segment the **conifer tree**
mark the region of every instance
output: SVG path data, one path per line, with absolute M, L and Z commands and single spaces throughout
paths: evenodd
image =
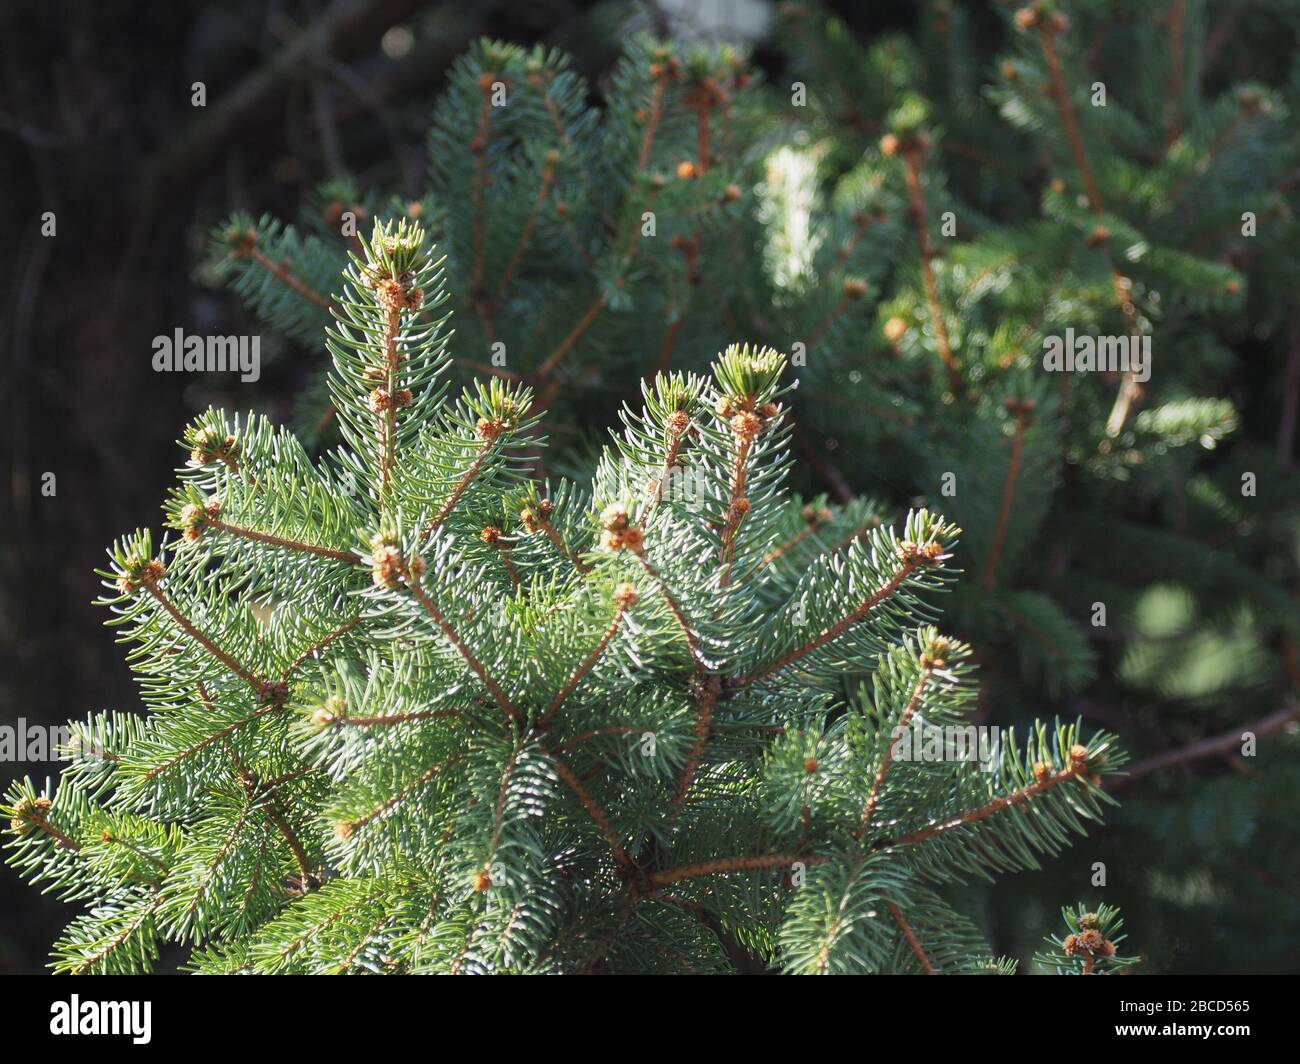
M 1297 31 L 1296 13 L 1281 9 L 1241 16 L 1232 5 L 1186 0 L 1137 6 L 1109 1 L 1002 3 L 994 14 L 948 0 L 923 3 L 913 31 L 863 43 L 820 4 L 785 2 L 772 43 L 785 59 L 790 80 L 765 85 L 738 52 L 635 40 L 594 106 L 564 56 L 483 43 L 464 59 L 434 113 L 428 195 L 390 208 L 426 218 L 450 258 L 461 370 L 532 386 L 546 402 L 551 467 L 585 474 L 593 448 L 588 410 L 615 407 L 634 379 L 677 367 L 703 373 L 707 357 L 737 336 L 759 336 L 791 353 L 794 476 L 810 495 L 822 489 L 842 503 L 868 488 L 896 506 L 923 500 L 962 526 L 965 572 L 946 603 L 948 629 L 969 641 L 984 670 L 977 714 L 1028 721 L 1046 698 L 1065 699 L 1149 752 L 1140 774 L 1267 737 L 1264 772 L 1164 787 L 1169 797 L 1127 818 L 1133 853 L 1164 849 L 1169 867 L 1202 866 L 1226 892 L 1287 877 L 1297 867 L 1277 801 L 1300 787 L 1294 761 L 1269 748 L 1297 717 L 1299 615 L 1293 539 L 1300 489 L 1294 466 L 1300 342 L 1289 303 L 1295 284 L 1297 138 L 1288 130 L 1300 80 L 1260 62 L 1259 42 Z M 271 321 L 308 341 L 328 317 L 324 291 L 345 250 L 339 216 L 381 209 L 383 193 L 339 186 L 324 189 L 304 218 L 311 237 L 241 215 L 219 231 L 212 263 Z M 1151 374 L 1045 372 L 1044 342 L 1067 334 L 1152 345 Z M 1275 447 L 1246 432 L 1246 376 L 1283 380 Z M 1218 920 L 1213 956 L 1271 935 L 1253 907 L 1237 908 L 1245 936 Z M 1200 903 L 1164 901 L 1164 942 L 1173 944 Z M 1300 927 L 1296 899 L 1272 889 L 1270 919 Z M 1165 866 L 1148 862 L 1144 894 L 1169 896 Z M 793 535 L 824 535 L 817 500 Z M 1236 661 L 1197 683 L 1215 657 Z M 1262 355 L 1261 369 L 1244 369 L 1245 351 Z M 303 421 L 318 425 L 323 398 Z
M 1279 9 L 1244 16 L 1227 3 L 1007 3 L 995 19 L 966 5 L 938 0 L 923 7 L 914 32 L 862 44 L 817 3 L 786 3 L 779 39 L 788 42 L 796 76 L 817 87 L 805 117 L 820 170 L 816 203 L 873 182 L 911 219 L 909 263 L 888 283 L 879 309 L 898 356 L 961 366 L 961 391 L 941 378 L 916 401 L 928 415 L 894 437 L 904 459 L 846 417 L 832 432 L 857 455 L 887 455 L 908 496 L 930 497 L 964 528 L 970 578 L 953 594 L 948 623 L 971 639 L 986 667 L 983 686 L 1004 714 L 1031 711 L 1039 691 L 1082 692 L 1078 706 L 1151 752 L 1135 778 L 1215 754 L 1260 750 L 1258 770 L 1156 784 L 1168 797 L 1144 804 L 1131 789 L 1122 854 L 1130 893 L 1144 897 L 1143 933 L 1160 921 L 1165 949 L 1182 951 L 1189 967 L 1287 963 L 1273 947 L 1278 926 L 1296 927 L 1300 909 L 1277 887 L 1297 867 L 1273 803 L 1300 785 L 1284 730 L 1300 715 L 1294 645 L 1300 629 L 1292 539 L 1300 504 L 1295 462 L 1296 341 L 1279 288 L 1295 284 L 1295 180 L 1300 148 L 1292 129 L 1297 83 L 1287 66 L 1263 62 L 1260 42 L 1296 32 L 1295 12 Z M 1068 332 L 1093 339 L 1150 341 L 1150 374 L 1045 371 L 1045 341 Z M 1188 922 L 1209 917 L 1206 883 L 1217 897 L 1264 893 L 1266 902 L 1215 916 L 1215 943 L 1181 934 Z M 1177 869 L 1196 869 L 1197 890 L 1170 890 Z M 1262 399 L 1263 383 L 1288 380 L 1277 403 Z
M 1294 316 L 1297 143 L 1291 128 L 1300 80 L 1257 43 L 1297 31 L 1295 12 L 1189 0 L 1140 5 L 1094 0 L 973 5 L 941 0 L 920 4 L 914 29 L 863 43 L 815 1 L 785 3 L 771 43 L 789 75 L 766 84 L 741 52 L 634 39 L 613 75 L 592 91 L 561 53 L 483 41 L 458 64 L 432 115 L 427 190 L 413 202 L 343 180 L 317 190 L 296 228 L 241 212 L 217 228 L 207 271 L 229 282 L 268 323 L 312 352 L 335 310 L 334 281 L 374 214 L 422 220 L 447 256 L 447 306 L 456 312 L 457 343 L 447 378 L 536 395 L 516 468 L 588 479 L 599 462 L 601 418 L 659 373 L 707 374 L 709 357 L 738 337 L 759 337 L 789 352 L 789 477 L 808 502 L 786 514 L 769 566 L 842 532 L 841 510 L 863 489 L 881 497 L 873 515 L 927 504 L 964 528 L 958 561 L 966 575 L 945 598 L 944 630 L 971 643 L 983 679 L 972 719 L 1028 722 L 1048 699 L 1118 731 L 1144 754 L 1123 818 L 1129 853 L 1165 856 L 1129 862 L 1129 887 L 1151 904 L 1134 915 L 1148 939 L 1246 965 L 1287 938 L 1272 929 L 1300 926 L 1300 906 L 1283 886 L 1298 868 L 1284 811 L 1300 783 L 1293 757 L 1300 628 L 1293 543 L 1300 487 L 1294 466 L 1300 348 Z M 1043 345 L 1065 334 L 1152 341 L 1152 376 L 1045 372 Z M 314 455 L 364 430 L 321 377 L 298 422 L 305 453 Z M 1247 735 L 1261 739 L 1258 772 L 1185 774 L 1177 765 L 1239 748 Z M 505 505 L 484 527 L 504 570 L 523 576 Z M 1235 892 L 1265 882 L 1269 901 L 1205 921 L 1206 898 Z M 342 464 L 342 490 L 363 491 L 375 468 Z M 1196 868 L 1198 890 L 1171 888 L 1169 868 Z M 1281 385 L 1266 399 L 1243 387 L 1249 376 Z M 1179 934 L 1196 920 L 1214 935 Z M 237 426 L 213 421 L 217 440 Z
M 167 941 L 192 947 L 187 965 L 198 972 L 950 972 L 1010 970 L 952 903 L 952 884 L 1034 866 L 1099 816 L 1122 755 L 1109 735 L 1084 736 L 1077 724 L 1036 725 L 1022 744 L 1010 736 L 980 760 L 929 757 L 910 740 L 920 727 L 965 730 L 973 696 L 969 647 L 934 627 L 959 529 L 927 510 L 910 512 L 896 532 L 876 504 L 806 502 L 788 493 L 791 430 L 785 357 L 769 348 L 729 345 L 709 375 L 659 373 L 600 459 L 590 487 L 531 474 L 537 419 L 529 387 L 496 379 L 448 396 L 450 325 L 443 268 L 417 222 L 377 222 L 331 298 L 329 390 L 342 442 L 318 460 L 265 418 L 208 411 L 184 432 L 188 460 L 166 505 L 167 534 L 133 533 L 112 546 L 103 599 L 139 679 L 147 714 L 101 712 L 73 727 L 72 762 L 54 789 L 18 782 L 6 797 L 8 861 L 38 884 L 86 907 L 54 947 L 56 971 L 147 971 Z M 1065 955 L 1107 969 L 1113 916 L 1082 911 Z

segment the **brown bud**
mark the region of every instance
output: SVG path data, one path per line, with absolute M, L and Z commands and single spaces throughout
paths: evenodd
M 600 515 L 599 522 L 602 528 L 612 531 L 622 531 L 628 528 L 629 520 L 625 507 L 618 503 L 607 506 Z
M 750 412 L 743 412 L 730 417 L 730 426 L 734 435 L 743 440 L 752 440 L 761 432 L 763 425 L 762 420 L 757 414 Z
M 892 344 L 896 344 L 906 333 L 909 327 L 906 321 L 899 317 L 891 317 L 884 325 L 883 330 L 887 339 Z
M 1023 31 L 1037 26 L 1039 21 L 1039 13 L 1034 7 L 1025 7 L 1016 11 L 1013 17 L 1016 27 Z

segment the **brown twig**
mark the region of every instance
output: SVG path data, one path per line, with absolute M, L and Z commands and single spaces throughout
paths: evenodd
M 289 665 L 286 669 L 284 675 L 285 681 L 301 665 L 325 647 L 355 628 L 361 623 L 361 619 L 357 617 L 347 622 L 338 628 L 327 634 L 316 642 L 302 651 Z
M 615 862 L 624 868 L 633 868 L 633 863 L 613 831 L 607 814 L 574 773 L 564 760 L 554 753 L 548 752 L 555 766 L 556 773 L 574 794 L 592 819 L 610 847 Z
M 520 721 L 520 713 L 497 682 L 478 659 L 424 591 L 419 578 L 408 572 L 406 583 L 412 594 L 430 617 L 482 682 L 509 720 L 516 723 Z
M 513 277 L 522 261 L 542 207 L 554 181 L 557 164 L 548 160 L 542 172 L 538 191 L 516 247 L 502 275 L 497 292 L 498 303 L 506 292 Z
M 248 243 L 232 254 L 237 258 L 244 257 L 256 262 L 288 287 L 311 302 L 328 311 L 333 311 L 333 303 L 329 299 L 313 289 L 293 274 L 286 263 L 275 263 L 252 243 Z
M 1166 145 L 1172 145 L 1179 137 L 1181 130 L 1180 100 L 1182 93 L 1183 61 L 1184 5 L 1183 0 L 1171 0 L 1168 17 L 1170 57 L 1170 67 L 1167 94 L 1168 113 L 1167 120 Z
M 1015 432 L 996 525 L 994 535 L 982 574 L 984 586 L 991 591 L 995 587 L 997 571 L 1008 528 L 1023 457 L 1023 448 L 1027 411 L 1019 405 L 1014 413 L 1015 423 Z
M 938 975 L 937 971 L 927 956 L 913 930 L 895 903 L 890 900 L 887 904 L 892 916 L 912 950 L 919 960 L 926 975 Z
M 536 375 L 540 378 L 549 377 L 557 366 L 582 337 L 607 303 L 607 296 L 602 292 L 592 302 L 582 316 L 560 343 L 537 368 Z
M 355 565 L 361 564 L 361 557 L 354 552 L 324 547 L 289 538 L 235 525 L 213 517 L 206 517 L 203 523 L 205 527 L 215 529 L 248 540 L 306 553 Z
M 397 405 L 393 400 L 396 395 L 400 356 L 397 345 L 397 338 L 400 331 L 401 311 L 397 306 L 389 308 L 386 312 L 382 342 L 384 346 L 387 389 L 389 398 L 380 417 L 379 425 L 380 463 L 378 491 L 381 499 L 385 497 L 391 478 L 395 455 L 396 417 Z
M 852 837 L 856 840 L 861 838 L 870 828 L 885 778 L 891 766 L 897 749 L 902 740 L 900 735 L 891 741 L 873 782 L 872 788 L 862 814 L 859 824 Z M 894 731 L 895 734 L 906 730 L 914 713 L 920 704 L 926 687 L 933 673 L 933 663 L 923 665 L 919 679 Z
M 943 821 L 931 824 L 915 832 L 879 844 L 879 848 L 890 848 L 918 843 L 963 826 L 980 821 L 1007 809 L 1021 804 L 1066 782 L 1080 778 L 1084 770 L 1080 764 L 1071 766 L 1010 794 L 1000 796 L 973 810 L 969 810 Z
M 1167 751 L 1135 764 L 1122 775 L 1107 780 L 1105 786 L 1106 791 L 1114 791 L 1152 773 L 1177 765 L 1205 758 L 1224 755 L 1241 746 L 1243 732 L 1249 732 L 1258 736 L 1280 731 L 1296 720 L 1300 720 L 1300 702 L 1252 723 L 1248 723 L 1216 736 L 1207 738 L 1178 749 Z
M 693 730 L 693 742 L 673 799 L 673 804 L 679 804 L 686 798 L 695 779 L 703 752 L 710 736 L 714 710 L 721 690 L 721 680 L 716 676 L 696 676 L 694 693 L 696 704 L 696 718 Z
M 459 755 L 444 763 L 433 766 L 416 779 L 391 795 L 369 812 L 356 819 L 344 822 L 350 834 L 365 826 L 398 804 L 414 791 L 431 781 L 436 775 L 462 760 Z
M 244 666 L 197 628 L 157 586 L 156 581 L 150 580 L 141 584 L 150 595 L 172 618 L 181 629 L 202 646 L 218 661 L 230 671 L 260 692 L 265 683 L 249 669 Z
M 422 531 L 422 537 L 427 537 L 444 522 L 480 471 L 493 444 L 491 440 L 481 446 L 476 458 L 457 484 L 452 493 L 437 513 L 426 525 Z
M 809 866 L 824 863 L 827 858 L 816 855 L 773 854 L 723 858 L 651 873 L 648 878 L 653 887 L 661 888 L 683 880 L 733 872 L 789 867 L 799 863 Z
M 1056 30 L 1049 19 L 1041 18 L 1038 22 L 1041 47 L 1049 73 L 1049 83 L 1048 88 L 1061 119 L 1078 169 L 1083 180 L 1090 208 L 1095 213 L 1103 213 L 1105 209 L 1067 89 L 1061 60 L 1055 41 Z
M 954 394 L 961 394 L 963 384 L 958 363 L 953 353 L 940 303 L 932 262 L 934 255 L 929 233 L 920 172 L 920 157 L 922 149 L 920 143 L 908 142 L 902 148 L 911 211 L 920 249 L 920 261 L 923 283 L 934 327 L 938 353 L 947 370 L 950 387 Z
M 537 728 L 544 728 L 554 716 L 565 700 L 591 670 L 615 636 L 626 611 L 626 607 L 619 603 L 608 626 L 594 649 L 578 667 L 565 685 L 555 696 L 537 722 Z
M 339 715 L 330 717 L 324 722 L 326 727 L 340 726 L 351 727 L 392 726 L 413 721 L 436 719 L 454 718 L 460 716 L 460 711 L 456 709 L 444 709 L 442 710 L 425 710 L 403 713 L 362 716 Z
M 895 592 L 915 569 L 918 562 L 909 558 L 895 571 L 884 585 L 865 599 L 853 610 L 839 621 L 825 629 L 812 639 L 783 655 L 775 661 L 731 681 L 729 686 L 734 689 L 745 686 L 783 668 L 837 637 Z

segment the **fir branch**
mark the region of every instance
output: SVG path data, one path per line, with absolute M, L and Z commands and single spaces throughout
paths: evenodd
M 740 871 L 763 870 L 784 867 L 788 868 L 800 863 L 806 866 L 812 866 L 824 863 L 828 858 L 818 855 L 772 854 L 722 858 L 650 873 L 648 879 L 653 888 L 658 889 L 684 880 Z
M 354 552 L 329 548 L 240 526 L 224 521 L 217 517 L 208 516 L 203 519 L 203 527 L 217 530 L 247 540 L 310 554 L 320 557 L 344 562 L 354 565 L 361 565 L 362 558 Z
M 1015 402 L 1012 409 L 1015 425 L 1009 462 L 993 537 L 984 567 L 983 582 L 987 589 L 992 590 L 996 583 L 998 566 L 1005 541 L 1021 468 L 1026 422 L 1030 412 L 1024 402 Z
M 925 691 L 933 675 L 935 664 L 926 658 L 912 694 L 897 724 L 890 733 L 898 737 L 892 739 L 875 777 L 858 826 L 852 836 L 856 842 L 869 830 L 884 783 L 898 748 L 914 714 L 920 705 Z
M 537 368 L 536 376 L 541 379 L 547 379 L 559 364 L 583 336 L 607 303 L 607 297 L 602 291 L 592 302 L 587 309 L 562 340 Z
M 636 554 L 636 559 L 642 570 L 654 583 L 661 597 L 676 621 L 686 640 L 695 665 L 697 676 L 702 675 L 704 670 L 703 661 L 695 635 L 689 621 L 678 602 L 666 585 L 657 569 L 641 554 Z
M 241 727 L 270 713 L 281 710 L 282 706 L 272 702 L 218 730 L 186 748 L 178 754 L 149 770 L 143 777 L 147 780 L 154 780 L 177 765 L 195 756 L 216 742 L 223 741 Z
M 896 904 L 888 900 L 887 906 L 892 916 L 909 945 L 921 964 L 925 975 L 938 975 L 937 971 L 923 949 L 913 930 Z
M 129 940 L 132 935 L 154 915 L 165 899 L 165 895 L 159 891 L 147 906 L 143 907 L 132 922 L 100 949 L 83 959 L 73 970 L 74 974 L 84 974 L 92 971 L 97 964 Z
M 539 188 L 515 249 L 501 277 L 497 291 L 497 302 L 503 298 L 525 254 L 542 207 L 554 183 L 558 159 L 553 154 L 548 157 L 541 174 Z
M 469 146 L 475 160 L 474 177 L 471 188 L 471 220 L 473 253 L 469 290 L 474 307 L 480 317 L 484 332 L 490 338 L 494 335 L 490 312 L 484 303 L 482 289 L 485 260 L 485 238 L 486 222 L 484 208 L 484 194 L 487 176 L 486 159 L 491 131 L 491 98 L 495 76 L 486 72 L 480 76 L 479 86 L 482 95 L 476 133 Z
M 582 338 L 608 303 L 608 293 L 601 291 L 562 340 L 535 370 L 535 377 L 543 381 L 551 376 L 559 364 Z M 636 254 L 638 229 L 634 221 L 624 254 L 625 270 Z M 655 181 L 651 185 L 643 213 L 652 209 L 661 182 Z M 538 405 L 547 406 L 555 386 L 550 389 L 540 400 Z M 620 276 L 614 282 L 616 287 L 623 282 Z
M 583 561 L 578 552 L 569 550 L 547 514 L 539 508 L 535 513 L 533 519 L 536 526 L 548 539 L 562 556 L 570 561 L 579 574 L 585 575 L 591 571 L 592 567 L 587 563 Z
M 754 437 L 749 435 L 741 435 L 736 439 L 736 451 L 733 461 L 728 502 L 725 521 L 721 536 L 719 561 L 724 567 L 719 586 L 726 588 L 730 584 L 734 559 L 735 538 L 747 512 L 748 501 L 745 497 L 747 474 L 746 464 L 748 460 Z
M 782 669 L 836 638 L 868 614 L 873 609 L 892 595 L 917 568 L 918 562 L 914 556 L 909 556 L 881 587 L 861 602 L 858 606 L 839 621 L 823 630 L 812 639 L 783 655 L 777 660 L 730 681 L 728 686 L 733 689 L 743 687 Z
M 141 585 L 174 621 L 185 632 L 226 668 L 247 683 L 260 694 L 265 690 L 266 682 L 258 677 L 250 670 L 221 648 L 193 624 L 158 586 L 155 579 L 141 580 Z
M 1168 16 L 1168 34 L 1170 53 L 1170 65 L 1167 95 L 1167 112 L 1166 145 L 1171 147 L 1181 134 L 1181 103 L 1183 76 L 1184 44 L 1184 0 L 1171 0 Z
M 502 689 L 439 610 L 423 589 L 420 577 L 407 571 L 406 584 L 412 594 L 449 641 L 483 683 L 507 718 L 516 723 L 520 722 L 521 715 Z
M 637 170 L 644 172 L 649 164 L 655 138 L 662 115 L 667 75 L 668 70 L 664 69 L 654 75 L 655 82 L 645 127 L 637 158 Z
M 920 250 L 920 262 L 923 283 L 935 332 L 935 337 L 939 355 L 947 370 L 950 388 L 956 396 L 964 389 L 958 363 L 952 350 L 938 292 L 933 266 L 934 252 L 929 232 L 924 195 L 921 181 L 920 158 L 922 147 L 918 141 L 908 139 L 901 147 L 905 168 L 906 181 L 912 216 Z
M 401 325 L 401 309 L 395 305 L 390 305 L 385 311 L 382 339 L 386 387 L 389 400 L 378 414 L 379 422 L 379 472 L 378 493 L 381 500 L 386 499 L 395 460 L 397 404 L 393 400 L 396 394 L 400 359 L 398 341 Z
M 693 685 L 693 692 L 696 704 L 696 716 L 693 732 L 694 738 L 673 799 L 674 804 L 681 803 L 687 795 L 694 781 L 702 754 L 710 736 L 713 714 L 721 689 L 721 679 L 713 674 L 707 677 L 697 676 Z
M 1223 733 L 1154 756 L 1134 764 L 1122 775 L 1105 781 L 1105 788 L 1108 792 L 1120 789 L 1146 776 L 1173 766 L 1207 758 L 1226 755 L 1240 749 L 1244 733 L 1249 732 L 1257 737 L 1283 730 L 1293 722 L 1300 719 L 1300 701 L 1256 721 L 1244 724 Z
M 557 753 L 566 752 L 591 740 L 609 735 L 624 734 L 633 734 L 641 732 L 643 729 L 627 725 L 613 725 L 606 727 L 592 729 L 566 740 L 555 747 Z
M 15 818 L 33 826 L 54 840 L 60 848 L 74 852 L 81 850 L 81 844 L 49 823 L 44 810 L 37 806 L 23 809 L 20 816 Z
M 1090 210 L 1095 214 L 1105 214 L 1106 210 L 1069 96 L 1062 64 L 1055 40 L 1058 24 L 1055 18 L 1039 17 L 1037 23 L 1042 51 L 1049 70 L 1049 91 L 1062 122 L 1078 169 L 1084 184 Z M 1141 394 L 1141 387 L 1131 369 L 1123 374 L 1117 395 L 1106 425 L 1107 436 L 1117 437 L 1127 422 L 1133 405 Z M 1139 332 L 1136 311 L 1125 287 L 1126 282 L 1108 246 L 1105 250 L 1108 263 L 1114 297 L 1130 334 L 1135 336 Z
M 977 808 L 970 810 L 906 835 L 876 843 L 874 849 L 901 847 L 925 841 L 960 827 L 975 823 L 1008 809 L 1022 804 L 1054 788 L 1070 781 L 1080 779 L 1086 770 L 1086 763 L 1077 763 L 1009 794 L 1000 796 Z
M 552 760 L 557 775 L 573 793 L 593 821 L 608 844 L 615 862 L 625 869 L 634 868 L 633 863 L 619 841 L 611 826 L 608 815 L 600 804 L 590 793 L 563 759 L 553 752 L 543 748 L 543 752 Z
M 477 456 L 463 475 L 448 498 L 421 531 L 422 538 L 426 538 L 441 526 L 450 515 L 463 495 L 479 474 L 495 442 L 489 440 L 480 446 Z
M 352 836 L 359 830 L 396 807 L 413 793 L 423 787 L 440 774 L 461 762 L 461 755 L 456 755 L 445 762 L 433 765 L 418 777 L 389 796 L 376 806 L 361 816 L 336 824 L 336 834 L 348 838 Z
M 256 233 L 250 232 L 232 253 L 232 257 L 247 259 L 254 262 L 266 270 L 284 284 L 298 294 L 326 311 L 332 311 L 334 307 L 332 301 L 314 290 L 291 272 L 287 262 L 276 264 L 255 245 Z
M 1041 47 L 1049 74 L 1048 89 L 1060 117 L 1078 169 L 1083 181 L 1091 210 L 1095 213 L 1105 213 L 1105 208 L 1067 88 L 1061 58 L 1056 44 L 1057 24 L 1053 18 L 1039 16 L 1037 22 Z
M 560 708 L 566 699 L 595 665 L 617 633 L 621 622 L 628 609 L 624 602 L 619 602 L 609 624 L 596 646 L 575 671 L 563 688 L 557 693 L 539 719 L 536 726 L 539 730 L 544 729 Z
M 341 726 L 346 727 L 387 727 L 410 722 L 437 719 L 448 719 L 460 716 L 461 711 L 457 709 L 442 709 L 440 710 L 424 710 L 408 712 L 376 715 L 361 715 L 333 714 L 322 720 L 325 727 Z
M 297 655 L 285 670 L 283 680 L 287 681 L 291 674 L 305 662 L 317 654 L 327 646 L 356 628 L 361 622 L 361 618 L 357 617 L 345 623 L 338 628 L 327 634 Z

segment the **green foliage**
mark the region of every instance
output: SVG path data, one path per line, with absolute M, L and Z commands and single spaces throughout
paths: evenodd
M 379 221 L 348 269 L 329 339 L 342 444 L 316 461 L 264 418 L 205 413 L 183 435 L 188 461 L 166 509 L 170 531 L 160 542 L 139 531 L 112 548 L 103 598 L 141 684 L 145 716 L 100 715 L 74 728 L 73 761 L 55 789 L 17 782 L 5 798 L 8 861 L 31 881 L 87 906 L 55 947 L 56 970 L 85 972 L 148 971 L 166 941 L 190 946 L 189 968 L 202 972 L 348 972 L 1007 971 L 947 894 L 952 885 L 1037 866 L 1102 815 L 1103 781 L 1125 763 L 1110 736 L 1063 724 L 981 748 L 974 725 L 970 647 L 937 631 L 935 598 L 952 584 L 957 527 L 927 510 L 910 511 L 896 533 L 872 504 L 805 503 L 788 490 L 790 422 L 785 356 L 766 348 L 728 346 L 710 375 L 661 374 L 601 458 L 589 489 L 529 474 L 539 443 L 528 388 L 494 379 L 448 400 L 444 277 L 418 223 Z M 962 754 L 911 743 L 920 726 L 960 731 Z
M 1065 936 L 1053 935 L 1047 939 L 1052 948 L 1035 956 L 1036 963 L 1066 975 L 1117 975 L 1141 961 L 1137 956 L 1120 956 L 1118 949 L 1126 937 L 1122 932 L 1123 922 L 1116 907 L 1103 904 L 1095 911 L 1089 911 L 1081 904 L 1072 909 L 1068 907 L 1061 912 L 1069 931 Z

